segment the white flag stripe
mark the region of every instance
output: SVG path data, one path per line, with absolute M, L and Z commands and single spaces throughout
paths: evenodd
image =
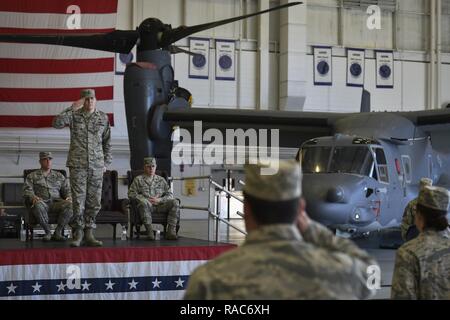
M 0 300 L 61 300 L 181 300 L 185 294 L 185 290 L 169 290 L 165 291 L 136 292 L 99 293 L 94 293 L 72 294 L 50 295 L 23 296 L 11 297 L 0 298 Z
M 38 89 L 53 88 L 75 88 L 98 87 L 113 86 L 114 82 L 114 76 L 113 72 L 101 72 L 97 73 L 64 74 L 22 74 L 0 73 L 0 88 L 26 88 L 30 89 L 34 88 Z
M 9 116 L 10 115 L 14 115 L 21 116 L 25 115 L 30 116 L 40 116 L 55 115 L 60 113 L 64 110 L 68 108 L 71 104 L 67 102 L 59 102 L 47 103 L 35 102 L 27 103 L 5 102 L 0 102 L 0 114 Z M 113 100 L 103 100 L 101 101 L 97 101 L 96 107 L 100 110 L 109 113 L 113 112 Z
M 70 14 L 31 13 L 9 12 L 0 12 L 0 28 L 43 29 L 68 29 L 67 22 L 70 18 Z M 116 25 L 116 14 L 81 14 L 81 29 L 114 29 Z M 75 34 L 77 30 L 73 30 Z
M 35 44 L 0 43 L 0 58 L 19 59 L 50 59 L 54 60 L 77 59 L 85 59 L 108 58 L 114 57 L 113 53 L 81 48 L 51 45 Z
M 125 277 L 130 278 L 134 277 L 163 276 L 169 276 L 190 275 L 195 268 L 207 262 L 206 260 L 189 260 L 187 261 L 156 261 L 136 262 L 114 263 L 91 263 L 69 264 L 44 264 L 0 266 L 0 277 L 1 281 L 12 281 L 66 279 L 69 276 L 66 273 L 68 266 L 74 265 L 79 267 L 81 272 L 81 279 L 98 277 L 107 278 L 121 278 Z M 151 269 L 151 274 L 148 273 Z

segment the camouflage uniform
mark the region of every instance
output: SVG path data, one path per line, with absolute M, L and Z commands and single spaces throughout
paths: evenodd
M 415 225 L 416 206 L 418 202 L 418 197 L 409 202 L 406 208 L 405 208 L 401 224 L 401 235 L 404 241 L 408 241 L 418 236 L 418 231 Z M 430 178 L 421 178 L 420 181 L 420 191 L 427 186 L 431 186 L 433 182 Z
M 416 208 L 418 200 L 417 198 L 409 202 L 406 208 L 405 208 L 401 224 L 401 235 L 404 241 L 406 241 L 410 240 L 416 236 L 417 236 L 417 230 L 415 226 L 415 222 Z
M 71 134 L 71 140 L 69 153 L 66 166 L 70 169 L 71 186 L 73 201 L 74 222 L 77 227 L 95 228 L 95 219 L 97 214 L 101 207 L 101 200 L 103 177 L 103 169 L 111 164 L 112 160 L 111 145 L 111 132 L 108 117 L 104 112 L 97 110 L 90 114 L 82 108 L 76 111 L 70 107 L 54 118 L 53 127 L 59 129 L 69 126 Z
M 23 194 L 25 201 L 31 205 L 33 197 L 36 196 L 43 200 L 38 202 L 31 208 L 33 214 L 44 229 L 48 228 L 48 213 L 49 211 L 58 213 L 58 225 L 62 227 L 62 228 L 69 223 L 73 215 L 71 201 L 63 200 L 71 196 L 68 179 L 67 179 L 58 171 L 51 170 L 49 174 L 45 177 L 43 170 L 39 169 L 39 170 L 34 171 L 27 176 L 23 187 Z
M 427 228 L 421 232 L 419 236 L 401 246 L 397 252 L 392 284 L 391 297 L 395 299 L 450 299 L 450 228 L 440 231 L 431 228 Z M 437 210 L 427 214 L 441 214 L 445 216 L 448 211 L 450 200 L 449 192 L 443 188 L 427 186 L 420 191 L 417 203 L 426 208 Z
M 128 194 L 129 198 L 136 201 L 141 220 L 145 224 L 152 224 L 152 212 L 168 212 L 168 224 L 175 226 L 177 225 L 179 217 L 179 203 L 174 197 L 165 179 L 157 175 L 149 176 L 144 174 L 135 178 L 130 187 Z M 152 205 L 149 199 L 151 197 L 161 198 L 161 202 L 156 205 Z
M 367 253 L 360 249 L 349 240 L 336 237 L 325 227 L 317 223 L 311 221 L 309 228 L 302 236 L 296 227 L 292 225 L 275 225 L 265 226 L 248 234 L 245 242 L 241 247 L 226 253 L 197 269 L 190 277 L 185 299 L 210 299 L 231 300 L 238 299 L 264 300 L 287 299 L 364 299 L 369 297 L 374 293 L 366 287 L 367 267 L 376 263 Z
M 184 299 L 257 300 L 294 299 L 360 299 L 370 297 L 373 293 L 367 286 L 368 272 L 367 267 L 377 264 L 370 256 L 349 240 L 336 237 L 325 227 L 311 220 L 302 235 L 295 224 L 275 224 L 257 225 L 250 229 L 243 245 L 220 256 L 195 270 L 190 278 Z M 293 161 L 280 161 L 276 167 L 271 164 L 264 169 L 275 169 L 262 172 L 263 165 L 246 166 L 246 180 L 244 190 L 244 195 L 267 201 L 276 202 L 292 200 L 298 202 L 301 195 L 301 169 L 299 164 Z M 256 222 L 256 214 L 246 210 L 245 215 L 250 214 Z M 272 214 L 283 214 L 283 211 Z
M 450 229 L 439 232 L 428 230 L 424 231 L 416 238 L 403 245 L 397 252 L 392 284 L 391 298 L 396 299 L 450 299 Z

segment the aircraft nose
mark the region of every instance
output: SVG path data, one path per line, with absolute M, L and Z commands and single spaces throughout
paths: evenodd
M 328 202 L 333 203 L 346 203 L 345 199 L 345 195 L 344 188 L 340 186 L 335 186 L 337 187 L 333 187 L 328 190 L 326 198 Z

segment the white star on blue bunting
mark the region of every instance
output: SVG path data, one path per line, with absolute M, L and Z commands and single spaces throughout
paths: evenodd
M 33 293 L 38 292 L 40 292 L 40 288 L 43 286 L 38 284 L 40 283 L 36 282 L 34 286 L 32 286 L 33 290 Z
M 85 282 L 81 284 L 83 288 L 82 287 L 82 291 L 86 290 L 89 291 L 89 286 L 91 286 L 91 283 L 87 283 L 87 280 L 85 280 Z
M 58 292 L 62 291 L 65 292 L 65 290 L 66 284 L 65 284 L 61 281 L 59 285 L 56 285 L 57 289 L 58 287 Z
M 132 281 L 133 282 L 128 283 L 130 286 L 129 290 L 130 288 L 130 290 L 134 288 L 135 289 L 137 289 L 137 284 L 140 282 L 135 282 L 133 278 Z
M 185 280 L 181 280 L 181 277 L 179 277 L 177 281 L 173 281 L 178 285 L 176 285 L 177 289 L 179 287 L 183 287 L 183 282 L 184 284 Z
M 106 287 L 106 290 L 114 290 L 113 287 L 115 284 L 116 283 L 112 283 L 110 279 L 108 283 L 105 283 Z
M 5 287 L 8 289 L 8 294 L 13 293 L 15 293 L 15 289 L 19 287 L 18 286 L 14 286 L 14 285 L 12 282 L 9 287 Z
M 153 288 L 160 288 L 160 283 L 163 281 L 158 281 L 158 278 L 155 278 L 155 281 L 152 282 L 153 286 Z

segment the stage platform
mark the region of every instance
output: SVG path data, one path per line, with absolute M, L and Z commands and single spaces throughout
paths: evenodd
M 177 241 L 161 240 L 154 241 L 136 240 L 128 241 L 102 239 L 104 246 L 99 248 L 82 247 L 78 248 L 69 248 L 69 242 L 45 242 L 38 240 L 23 242 L 13 239 L 0 239 L 0 299 L 134 299 L 145 299 L 154 300 L 182 298 L 190 275 L 194 269 L 224 252 L 232 249 L 236 245 L 180 237 Z

